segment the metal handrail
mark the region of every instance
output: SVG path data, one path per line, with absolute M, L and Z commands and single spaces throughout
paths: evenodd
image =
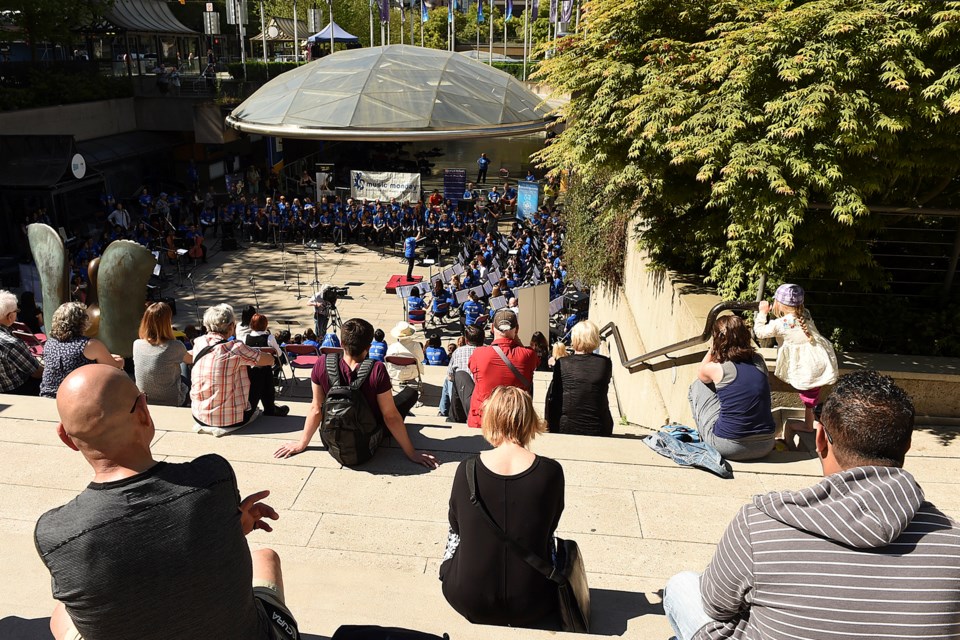
M 759 303 L 755 301 L 726 301 L 716 304 L 707 315 L 703 332 L 699 335 L 655 350 L 634 358 L 628 359 L 619 331 L 615 323 L 611 322 L 603 326 L 600 331 L 600 337 L 604 340 L 612 336 L 615 343 L 622 366 L 632 373 L 653 368 L 648 361 L 657 357 L 664 356 L 669 353 L 704 343 L 711 338 L 713 326 L 719 314 L 725 311 L 757 311 Z

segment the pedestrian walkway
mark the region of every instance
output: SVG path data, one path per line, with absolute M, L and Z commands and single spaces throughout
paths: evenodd
M 275 548 L 282 557 L 288 602 L 308 640 L 326 639 L 340 624 L 381 624 L 449 634 L 453 640 L 557 637 L 552 633 L 470 625 L 444 602 L 437 573 L 447 534 L 447 503 L 456 463 L 486 447 L 478 431 L 436 417 L 443 368 L 426 368 L 424 402 L 407 421 L 415 447 L 435 453 L 442 464 L 433 472 L 409 463 L 391 442 L 361 469 L 342 469 L 318 444 L 288 460 L 274 460 L 272 453 L 280 444 L 298 437 L 308 408 L 309 384 L 303 379 L 289 386 L 282 402 L 291 406 L 290 418 L 262 417 L 247 429 L 220 439 L 193 434 L 188 408 L 151 407 L 157 429 L 153 449 L 158 458 L 177 463 L 212 451 L 226 457 L 235 467 L 242 494 L 270 488 L 269 502 L 281 513 L 273 533 L 252 532 L 251 544 Z M 613 439 L 547 434 L 534 440 L 534 452 L 560 460 L 566 477 L 565 510 L 557 533 L 580 543 L 592 590 L 594 634 L 630 638 L 667 638 L 671 634 L 660 605 L 660 591 L 669 576 L 683 569 L 704 569 L 728 521 L 753 494 L 780 489 L 797 489 L 817 482 L 820 464 L 808 454 L 782 452 L 756 463 L 733 463 L 735 479 L 725 481 L 702 471 L 680 468 L 643 445 L 641 438 L 658 425 L 617 425 Z M 33 547 L 32 528 L 40 513 L 70 501 L 93 475 L 79 454 L 62 445 L 55 433 L 57 418 L 54 400 L 0 396 L 0 532 L 3 542 L 0 576 L 0 638 L 44 638 L 52 606 L 49 577 Z M 312 326 L 309 309 L 296 301 L 293 275 L 283 287 L 279 251 L 255 250 L 211 255 L 211 265 L 195 275 L 201 312 L 210 304 L 227 301 L 238 307 L 253 299 L 249 276 L 256 276 L 260 304 L 276 327 L 278 318 L 288 316 L 293 326 Z M 356 248 L 343 255 L 330 254 L 317 268 L 322 281 L 350 285 L 351 299 L 341 301 L 342 317 L 363 316 L 386 330 L 402 317 L 400 301 L 383 293 L 384 278 L 400 266 L 398 260 Z M 920 481 L 928 498 L 951 516 L 960 516 L 960 444 L 956 443 L 957 430 L 925 428 L 916 432 L 905 467 Z M 550 374 L 535 374 L 535 405 L 541 411 Z M 182 299 L 178 301 L 178 320 L 193 315 L 192 307 Z

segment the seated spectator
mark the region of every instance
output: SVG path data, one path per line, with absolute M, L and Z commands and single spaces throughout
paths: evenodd
M 304 333 L 300 342 L 300 344 L 304 344 L 310 346 L 319 347 L 320 345 L 317 338 L 318 338 L 313 329 L 307 328 Z
M 574 326 L 571 337 L 574 354 L 556 361 L 553 370 L 553 376 L 547 395 L 545 411 L 549 431 L 582 435 L 608 436 L 612 434 L 613 420 L 609 406 L 608 392 L 612 374 L 612 361 L 608 357 L 592 353 L 598 348 L 600 340 L 598 328 L 592 321 L 583 321 Z
M 340 340 L 335 330 L 325 333 L 320 347 L 340 348 L 341 344 Z
M 432 366 L 447 366 L 449 363 L 449 357 L 446 350 L 442 347 L 442 340 L 439 334 L 429 336 L 425 350 L 425 355 L 424 364 Z
M 118 368 L 124 368 L 124 358 L 118 355 L 111 354 L 104 343 L 96 339 L 85 337 L 84 332 L 90 327 L 90 319 L 86 312 L 86 307 L 83 303 L 69 302 L 61 305 L 54 313 L 48 332 L 48 338 L 44 346 L 44 368 L 40 388 L 40 395 L 44 397 L 55 397 L 60 384 L 65 377 L 74 370 L 82 366 L 94 363 L 105 364 Z
M 0 290 L 0 393 L 33 396 L 38 395 L 40 390 L 40 380 L 43 374 L 43 367 L 23 341 L 12 333 L 11 327 L 17 318 L 17 298 L 7 290 Z
M 534 569 L 498 536 L 472 501 L 467 480 L 468 462 L 474 461 L 477 497 L 481 506 L 508 536 L 548 562 L 553 552 L 553 538 L 564 507 L 564 476 L 562 467 L 554 460 L 533 454 L 527 447 L 532 439 L 545 428 L 534 410 L 530 394 L 515 387 L 504 386 L 495 389 L 486 402 L 482 423 L 483 437 L 495 448 L 460 463 L 455 473 L 449 506 L 450 531 L 443 562 L 439 571 L 444 596 L 453 608 L 472 623 L 560 630 L 557 585 Z
M 478 348 L 471 354 L 468 366 L 475 382 L 468 419 L 468 426 L 480 429 L 484 403 L 496 387 L 504 385 L 519 387 L 532 394 L 533 373 L 538 365 L 538 357 L 532 349 L 523 346 L 516 338 L 519 327 L 517 314 L 503 308 L 494 315 L 493 324 L 494 339 L 491 345 Z
M 368 356 L 371 359 L 383 362 L 387 349 L 387 345 L 385 341 L 385 333 L 380 329 L 376 329 L 374 333 L 373 340 L 371 344 Z
M 243 309 L 241 316 L 241 320 L 236 330 L 236 339 L 244 343 L 251 330 L 250 323 L 257 310 L 253 305 L 249 305 Z
M 262 403 L 265 415 L 283 417 L 289 413 L 289 406 L 275 404 L 275 393 L 274 368 L 279 369 L 285 357 L 275 337 L 267 330 L 268 320 L 265 315 L 256 313 L 250 321 L 250 331 L 245 340 L 246 345 L 258 349 L 269 348 L 273 350 L 275 359 L 270 365 L 250 367 L 248 372 L 250 383 L 248 397 L 250 408 L 256 411 L 258 404 Z
M 183 464 L 155 461 L 149 448 L 156 433 L 145 396 L 123 372 L 107 366 L 97 365 L 78 368 L 61 383 L 57 398 L 59 416 L 58 435 L 66 445 L 82 454 L 94 471 L 93 483 L 74 500 L 41 516 L 34 532 L 36 548 L 52 579 L 53 597 L 60 601 L 51 615 L 50 628 L 56 640 L 87 638 L 137 638 L 141 640 L 165 640 L 171 638 L 288 638 L 297 624 L 285 606 L 279 557 L 270 548 L 251 552 L 244 537 L 255 529 L 272 531 L 266 520 L 279 518 L 271 507 L 259 501 L 270 492 L 260 491 L 241 501 L 234 471 L 225 459 L 209 454 Z
M 195 339 L 192 355 L 193 359 L 192 382 L 190 391 L 192 412 L 195 421 L 201 425 L 220 428 L 232 428 L 242 426 L 255 417 L 255 410 L 249 404 L 250 381 L 248 367 L 273 365 L 275 358 L 271 353 L 258 351 L 239 341 L 227 341 L 235 331 L 236 321 L 232 307 L 224 303 L 208 308 L 202 319 L 208 333 Z
M 386 356 L 397 356 L 410 357 L 416 360 L 415 364 L 400 366 L 387 362 L 386 366 L 389 376 L 394 383 L 402 383 L 418 379 L 423 372 L 423 362 L 425 358 L 424 349 L 420 342 L 414 341 L 415 330 L 409 323 L 399 322 L 391 331 L 391 335 L 398 340 L 388 347 Z
M 192 363 L 192 357 L 182 342 L 175 338 L 172 326 L 172 310 L 166 303 L 158 302 L 148 306 L 141 320 L 139 331 L 139 339 L 133 342 L 134 372 L 138 388 L 149 397 L 152 404 L 170 406 L 187 406 L 189 398 L 189 377 L 187 366 Z
M 534 350 L 540 360 L 536 371 L 550 371 L 550 365 L 549 360 L 551 355 L 547 340 L 542 332 L 538 331 L 532 335 L 530 343 L 530 348 Z
M 693 382 L 688 393 L 694 420 L 703 440 L 716 448 L 724 458 L 731 460 L 749 460 L 763 457 L 773 449 L 775 427 L 772 415 L 770 390 L 767 369 L 762 357 L 752 347 L 750 330 L 739 317 L 730 315 L 718 318 L 714 324 L 711 348 L 706 353 L 698 370 L 698 379 Z
M 480 328 L 473 325 L 470 325 L 464 328 L 463 345 L 455 349 L 451 355 L 447 370 L 447 375 L 444 381 L 439 406 L 439 416 L 449 416 L 450 400 L 456 372 L 457 370 L 464 370 L 470 373 L 469 366 L 470 357 L 477 347 L 483 346 L 484 340 L 484 333 Z
M 883 640 L 899 638 L 931 639 L 960 637 L 960 593 L 960 530 L 957 523 L 925 499 L 923 489 L 903 467 L 913 432 L 915 413 L 910 397 L 889 378 L 874 371 L 859 371 L 840 378 L 831 396 L 815 409 L 815 445 L 825 478 L 820 483 L 798 491 L 778 491 L 754 497 L 732 520 L 703 576 L 687 571 L 670 578 L 664 591 L 664 609 L 678 639 L 704 638 L 827 639 L 856 637 Z
M 34 292 L 30 291 L 23 291 L 20 296 L 19 309 L 17 313 L 17 321 L 26 325 L 31 333 L 37 334 L 42 332 L 43 317 L 41 309 L 36 305 Z
M 374 331 L 372 325 L 361 319 L 350 319 L 341 326 L 344 352 L 342 357 L 338 354 L 322 355 L 311 374 L 312 388 L 312 402 L 306 418 L 301 438 L 298 442 L 282 445 L 274 454 L 276 458 L 286 458 L 304 451 L 322 423 L 324 400 L 331 386 L 326 369 L 327 358 L 339 358 L 340 378 L 345 383 L 356 381 L 360 364 L 367 358 Z M 387 430 L 410 461 L 434 469 L 439 465 L 433 455 L 417 451 L 412 444 L 403 421 L 403 416 L 408 415 L 418 399 L 418 391 L 408 387 L 393 397 L 391 381 L 382 362 L 375 362 L 367 379 L 360 387 L 360 391 L 381 427 Z

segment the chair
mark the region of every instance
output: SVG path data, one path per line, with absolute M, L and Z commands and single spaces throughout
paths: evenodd
M 319 351 L 323 355 L 338 355 L 342 356 L 345 350 L 341 347 L 335 347 L 327 346 L 325 347 L 320 347 Z
M 297 381 L 296 374 L 297 369 L 312 369 L 316 365 L 320 358 L 320 353 L 317 347 L 309 345 L 288 344 L 282 348 L 294 357 L 289 362 L 294 383 Z
M 286 385 L 286 377 L 283 368 L 283 364 L 287 359 L 285 355 L 281 355 L 281 357 L 277 359 L 275 364 L 272 368 L 271 372 L 277 395 L 281 395 L 283 390 Z M 267 353 L 276 357 L 276 351 L 271 347 L 252 347 L 262 353 Z
M 35 333 L 31 332 L 29 327 L 24 323 L 15 321 L 11 326 L 11 330 L 15 331 L 19 331 L 24 333 L 28 333 L 34 336 L 41 344 L 45 343 L 47 338 L 44 333 Z
M 42 358 L 44 351 L 44 345 L 38 340 L 34 334 L 27 332 L 17 330 L 13 330 L 12 334 L 24 342 L 34 356 L 38 358 Z
M 418 310 L 410 310 L 408 313 L 408 318 L 407 322 L 411 325 L 418 326 L 416 325 L 423 326 L 426 324 L 426 313 L 427 313 L 425 309 L 420 309 Z
M 418 393 L 422 394 L 422 376 L 421 376 L 419 364 L 416 358 L 411 356 L 387 355 L 383 361 L 397 367 L 403 367 L 412 366 L 416 367 L 417 373 L 417 385 Z
M 430 320 L 429 318 L 430 324 L 435 326 L 439 324 L 438 320 L 444 320 L 448 319 L 450 310 L 450 303 L 445 301 L 436 303 L 436 311 L 433 310 L 433 306 L 431 304 Z

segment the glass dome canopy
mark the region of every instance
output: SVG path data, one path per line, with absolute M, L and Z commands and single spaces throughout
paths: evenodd
M 244 132 L 295 138 L 339 140 L 426 140 L 504 136 L 542 131 L 549 122 L 548 110 L 539 97 L 510 75 L 456 53 L 406 45 L 387 46 L 342 51 L 287 72 L 269 81 L 235 109 L 226 119 L 227 125 Z

